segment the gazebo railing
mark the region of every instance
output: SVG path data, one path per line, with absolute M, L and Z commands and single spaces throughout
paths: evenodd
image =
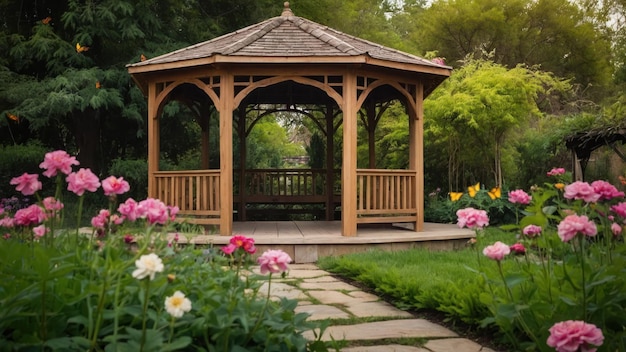
M 220 208 L 220 170 L 193 170 L 191 171 L 159 171 L 154 174 L 155 182 L 155 196 L 166 204 L 179 206 L 179 213 L 181 218 L 186 218 L 190 222 L 200 224 L 219 224 Z
M 262 202 L 308 203 L 323 202 L 326 200 L 327 190 L 327 175 L 325 169 L 246 169 L 243 182 L 243 189 L 236 192 L 235 197 L 249 203 Z M 238 181 L 241 176 L 241 170 L 235 170 L 235 184 L 239 184 Z
M 415 171 L 407 170 L 365 169 L 357 169 L 357 223 L 378 223 L 401 222 L 412 222 L 417 220 L 416 178 Z

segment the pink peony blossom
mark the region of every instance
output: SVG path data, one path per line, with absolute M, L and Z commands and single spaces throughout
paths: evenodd
M 517 204 L 521 204 L 525 205 L 529 204 L 532 199 L 533 198 L 524 191 L 525 190 L 517 189 L 519 190 L 510 191 L 508 194 L 508 198 L 511 203 Z
M 9 181 L 11 185 L 17 185 L 16 190 L 20 192 L 24 195 L 32 195 L 36 192 L 42 189 L 42 183 L 38 179 L 38 174 L 31 174 L 25 173 L 20 176 L 13 178 Z
M 118 211 L 128 220 L 132 222 L 136 221 L 136 219 L 141 216 L 138 212 L 138 204 L 134 199 L 130 198 L 129 197 L 126 201 L 118 206 Z
M 44 198 L 42 202 L 45 210 L 51 213 L 54 213 L 59 211 L 64 208 L 64 204 L 62 202 L 51 196 L 49 197 Z
M 622 231 L 622 227 L 618 224 L 616 223 L 612 223 L 611 228 L 611 230 L 614 236 L 618 236 L 621 235 Z
M 130 244 L 136 240 L 133 238 L 135 237 L 130 234 L 125 234 L 123 238 L 125 243 Z
M 547 176 L 556 176 L 565 174 L 565 169 L 563 168 L 554 168 L 547 172 Z
M 511 250 L 509 246 L 497 240 L 493 245 L 488 246 L 483 249 L 483 254 L 489 258 L 498 261 L 502 260 L 503 258 L 511 252 Z
M 445 65 L 445 60 L 442 58 L 439 57 L 431 59 L 431 63 L 432 62 L 438 65 L 443 65 L 441 66 Z
M 510 246 L 511 253 L 512 252 L 516 254 L 525 254 L 526 252 L 526 250 L 523 244 L 518 242 Z
M 225 254 L 230 255 L 234 253 L 237 249 L 237 246 L 236 246 L 231 243 L 225 246 L 221 247 L 221 249 Z
M 601 195 L 595 192 L 593 187 L 586 182 L 578 181 L 565 186 L 564 198 L 569 199 L 582 199 L 588 203 L 597 202 L 600 198 Z
M 179 207 L 177 206 L 169 206 L 168 204 L 167 208 L 170 221 L 175 221 L 176 219 L 176 215 L 177 215 L 179 211 Z
M 95 228 L 99 228 L 104 229 L 107 224 L 109 220 L 110 214 L 109 210 L 105 209 L 101 209 L 98 215 L 94 216 L 91 220 L 91 225 Z
M 15 225 L 19 225 L 26 226 L 40 224 L 46 219 L 45 214 L 42 208 L 38 204 L 34 204 L 26 208 L 21 209 L 16 212 L 14 216 Z
M 557 231 L 559 236 L 563 242 L 568 242 L 573 238 L 579 233 L 591 237 L 597 235 L 597 227 L 593 221 L 589 220 L 587 216 L 569 215 L 562 220 L 557 227 Z
M 626 202 L 621 202 L 611 207 L 611 211 L 612 211 L 617 215 L 621 217 L 626 219 Z
M 137 206 L 137 211 L 141 218 L 146 218 L 149 224 L 159 224 L 163 225 L 167 223 L 169 219 L 167 206 L 163 202 L 158 199 L 150 198 L 141 201 Z
M 15 222 L 14 219 L 8 216 L 3 217 L 5 218 L 0 219 L 0 227 L 11 228 L 15 226 Z
M 254 254 L 256 252 L 256 248 L 254 245 L 254 240 L 253 238 L 249 238 L 241 235 L 234 235 L 230 240 L 230 244 L 234 245 L 237 248 L 241 248 L 245 251 L 250 254 Z
M 268 272 L 273 273 L 277 273 L 284 272 L 288 270 L 288 265 L 292 260 L 288 254 L 281 250 L 268 250 L 259 257 L 257 261 L 260 266 L 260 271 L 262 275 Z
M 50 231 L 44 224 L 38 226 L 33 228 L 33 231 L 36 238 L 40 238 Z
M 624 197 L 624 192 L 618 190 L 615 186 L 610 183 L 606 181 L 601 180 L 597 180 L 591 183 L 591 185 L 595 193 L 599 195 L 601 200 L 608 200 L 620 197 Z
M 603 345 L 604 337 L 602 331 L 594 325 L 586 323 L 583 321 L 576 321 L 571 320 L 556 323 L 549 329 L 550 335 L 547 340 L 547 345 L 555 348 L 557 352 L 595 352 L 597 347 Z
M 69 175 L 72 171 L 72 165 L 79 165 L 79 163 L 74 156 L 70 156 L 67 152 L 60 150 L 55 151 L 47 153 L 44 158 L 44 160 L 39 166 L 43 169 L 47 169 L 43 173 L 43 175 L 50 178 L 51 177 L 56 176 L 59 171 L 64 174 Z
M 542 230 L 543 229 L 539 226 L 535 225 L 527 225 L 523 230 L 523 234 L 529 237 L 535 237 L 541 234 Z
M 484 227 L 489 225 L 489 219 L 487 213 L 483 210 L 479 210 L 472 208 L 465 208 L 457 211 L 456 215 L 458 219 L 457 222 L 459 228 L 467 227 L 471 229 L 481 229 Z
M 122 178 L 124 177 L 117 178 L 114 176 L 110 176 L 102 181 L 102 186 L 105 196 L 110 196 L 115 194 L 120 195 L 125 193 L 129 191 L 130 189 L 129 183 Z
M 95 192 L 100 186 L 100 182 L 97 176 L 89 169 L 80 168 L 79 171 L 71 173 L 65 178 L 68 183 L 68 190 L 74 192 L 76 195 L 81 196 L 83 195 L 85 191 Z

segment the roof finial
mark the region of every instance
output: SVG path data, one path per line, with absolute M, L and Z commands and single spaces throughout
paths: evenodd
M 294 16 L 294 15 L 289 6 L 290 6 L 289 2 L 285 1 L 287 2 L 284 2 L 284 8 L 282 13 L 281 16 L 284 17 Z

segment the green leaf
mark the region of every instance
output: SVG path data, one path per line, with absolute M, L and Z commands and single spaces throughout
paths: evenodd
M 161 351 L 174 351 L 182 349 L 188 346 L 192 341 L 191 337 L 187 336 L 183 336 L 176 339 L 169 344 L 166 345 L 162 347 Z
M 527 280 L 527 276 L 520 274 L 510 274 L 505 276 L 505 282 L 508 287 L 513 287 Z

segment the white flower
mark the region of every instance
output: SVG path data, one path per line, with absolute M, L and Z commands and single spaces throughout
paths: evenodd
M 157 272 L 161 272 L 165 269 L 161 259 L 156 255 L 157 254 L 152 253 L 147 255 L 142 255 L 135 263 L 137 268 L 132 274 L 133 277 L 140 280 L 148 276 L 150 277 L 150 280 L 153 280 Z
M 166 297 L 165 302 L 165 308 L 168 313 L 173 317 L 178 318 L 182 317 L 185 312 L 189 312 L 191 309 L 191 301 L 187 298 L 185 296 L 182 292 L 176 291 L 172 296 Z

